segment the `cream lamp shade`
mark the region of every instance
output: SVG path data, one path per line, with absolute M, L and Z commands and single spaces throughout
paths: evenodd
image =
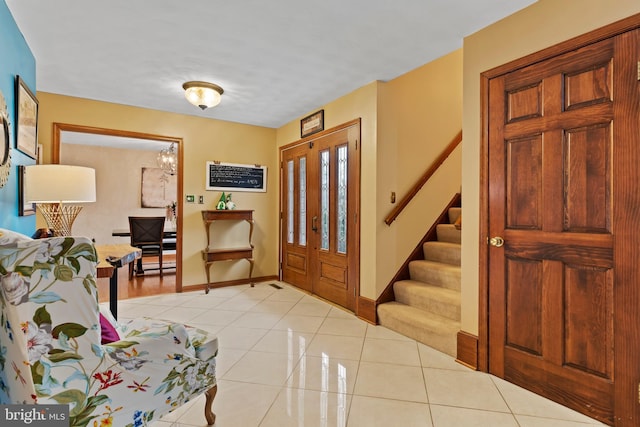
M 52 230 L 57 235 L 67 236 L 71 234 L 72 224 L 82 207 L 68 204 L 96 202 L 96 189 L 95 170 L 91 168 L 78 166 L 50 164 L 48 165 L 34 165 L 25 167 L 24 183 L 25 199 L 26 203 L 35 203 Z
M 217 106 L 221 101 L 221 96 L 225 91 L 219 86 L 211 83 L 200 81 L 191 81 L 183 84 L 183 88 L 185 91 L 185 97 L 193 105 L 197 106 L 203 110 L 209 108 Z

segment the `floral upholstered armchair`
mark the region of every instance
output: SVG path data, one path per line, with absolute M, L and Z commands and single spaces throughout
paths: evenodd
M 216 421 L 211 406 L 216 392 L 215 359 L 217 352 L 217 339 L 200 330 L 172 322 L 147 319 L 137 319 L 118 325 L 109 313 L 101 314 L 98 303 L 96 281 L 97 254 L 91 240 L 80 237 L 55 237 L 37 240 L 0 228 L 0 404 L 69 404 L 70 426 L 143 426 L 178 407 L 190 399 L 202 393 L 206 393 L 205 416 L 209 425 Z

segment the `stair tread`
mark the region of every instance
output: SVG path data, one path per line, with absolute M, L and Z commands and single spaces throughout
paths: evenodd
M 454 224 L 438 224 L 436 227 L 438 241 L 458 243 L 462 242 L 461 241 L 461 230 L 457 229 Z
M 409 271 L 410 279 L 450 289 L 460 290 L 461 284 L 461 268 L 457 265 L 434 261 L 420 260 L 415 260 L 410 262 L 409 267 Z
M 442 247 L 444 248 L 461 249 L 461 244 L 459 243 L 443 241 L 431 240 L 433 241 L 426 241 L 423 245 L 436 246 Z
M 450 223 L 454 223 L 458 218 L 461 215 L 462 209 L 461 207 L 451 207 L 448 212 L 449 219 Z
M 441 224 L 437 224 L 437 227 L 448 229 L 451 229 L 459 231 L 461 230 L 457 229 L 453 223 L 439 223 Z
M 460 243 L 441 241 L 428 241 L 423 244 L 423 259 L 457 266 L 461 266 L 461 247 Z
M 378 306 L 379 317 L 384 318 L 386 314 L 397 319 L 403 319 L 401 318 L 412 319 L 406 323 L 419 324 L 430 331 L 440 335 L 448 335 L 457 333 L 460 329 L 460 322 L 452 320 L 424 310 L 395 301 L 391 301 Z
M 409 263 L 414 264 L 421 265 L 425 268 L 438 269 L 447 270 L 452 272 L 456 272 L 461 271 L 461 267 L 456 265 L 435 261 L 426 260 L 422 259 L 417 259 L 419 260 L 414 260 Z
M 460 316 L 461 294 L 459 290 L 454 290 L 414 280 L 404 280 L 395 282 L 393 287 L 396 301 L 408 305 L 439 315 L 451 320 L 460 321 Z
M 457 234 L 461 233 L 461 229 L 456 228 L 455 224 L 449 223 L 441 223 L 443 224 L 438 224 L 436 228 L 445 231 Z
M 448 299 L 460 301 L 461 292 L 453 289 L 445 288 L 435 285 L 419 281 L 409 279 L 395 282 L 394 285 L 394 292 L 396 286 L 403 287 L 411 292 L 419 293 L 438 298 L 438 297 Z
M 462 245 L 460 243 L 450 242 L 443 242 L 439 240 L 430 240 L 423 243 L 427 246 L 432 246 L 444 248 L 458 249 L 462 249 Z

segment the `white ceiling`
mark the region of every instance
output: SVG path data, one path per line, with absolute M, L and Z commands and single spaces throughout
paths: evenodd
M 55 0 L 5 0 L 36 59 L 37 69 L 37 90 L 122 104 L 276 128 L 375 80 L 387 81 L 461 47 L 464 37 L 534 2 L 530 0 L 251 0 Z M 225 92 L 219 107 L 203 111 L 185 101 L 181 85 L 187 80 L 205 80 L 222 86 Z

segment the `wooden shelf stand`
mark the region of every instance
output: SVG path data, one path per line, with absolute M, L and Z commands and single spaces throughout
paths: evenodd
M 210 272 L 210 268 L 214 262 L 242 259 L 247 260 L 250 264 L 248 280 L 253 288 L 254 284 L 251 279 L 254 265 L 252 237 L 254 225 L 253 214 L 253 210 L 202 210 L 202 217 L 207 238 L 207 246 L 202 252 L 203 259 L 205 267 L 207 282 L 207 287 L 205 292 L 208 294 L 211 282 Z M 227 248 L 211 248 L 211 241 L 210 224 L 220 220 L 225 220 L 246 221 L 249 225 L 248 246 L 243 246 Z

